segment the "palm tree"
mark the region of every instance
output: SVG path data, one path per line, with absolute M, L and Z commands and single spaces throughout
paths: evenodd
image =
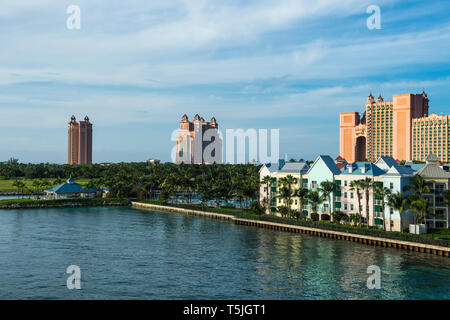
M 320 187 L 319 189 L 322 194 L 322 197 L 328 200 L 329 206 L 329 211 L 331 219 L 334 220 L 333 218 L 333 214 L 331 208 L 332 208 L 331 195 L 335 190 L 336 188 L 336 184 L 333 182 L 328 180 L 326 181 L 321 182 Z
M 12 186 L 17 188 L 17 192 L 22 194 L 23 196 L 24 192 L 25 187 L 26 189 L 26 184 L 22 181 L 18 180 L 15 180 L 12 185 Z
M 351 191 L 355 191 L 356 193 L 358 204 L 358 214 L 359 220 L 358 224 L 361 225 L 362 218 L 361 207 L 361 190 L 363 189 L 362 186 L 362 180 L 354 180 L 350 182 L 350 189 Z
M 277 212 L 281 214 L 282 217 L 284 217 L 288 215 L 289 213 L 289 211 L 287 207 L 283 205 L 279 206 L 278 206 L 276 210 L 277 210 Z
M 42 181 L 38 180 L 35 179 L 32 184 L 32 185 L 34 188 L 35 192 L 39 192 L 41 184 L 41 182 Z
M 361 187 L 364 191 L 365 195 L 366 209 L 366 222 L 367 228 L 369 225 L 369 201 L 370 189 L 373 188 L 373 183 L 371 178 L 367 177 L 363 180 L 361 180 Z
M 415 175 L 410 181 L 410 183 L 407 187 L 407 189 L 412 190 L 414 194 L 418 195 L 418 196 L 422 197 L 424 193 L 430 193 L 432 190 L 432 183 L 428 181 L 426 181 L 423 177 L 419 175 Z
M 53 182 L 54 185 L 59 185 L 63 183 L 65 181 L 61 178 L 60 177 L 56 178 Z
M 381 198 L 382 204 L 383 224 L 383 230 L 386 230 L 385 211 L 385 198 L 391 193 L 390 189 L 381 185 L 377 184 L 375 184 L 374 187 L 374 195 Z M 390 221 L 389 224 L 391 225 Z
M 262 179 L 261 184 L 264 185 L 265 185 L 266 191 L 266 196 L 263 200 L 263 203 L 266 209 L 266 214 L 269 214 L 270 212 L 270 197 L 269 199 L 270 193 L 270 187 L 272 183 L 272 177 L 268 176 L 266 176 Z
M 40 184 L 42 189 L 44 190 L 52 185 L 51 184 L 48 180 L 44 180 L 40 182 L 42 183 Z
M 412 208 L 412 204 L 413 202 L 424 198 L 424 194 L 433 192 L 432 191 L 432 183 L 428 181 L 426 181 L 423 177 L 419 175 L 415 175 L 410 181 L 409 185 L 405 189 L 410 190 L 414 193 L 408 197 L 408 202 L 411 208 Z M 422 206 L 423 205 L 420 201 L 415 203 L 417 209 L 417 205 Z M 427 208 L 426 212 L 429 210 L 428 207 L 428 201 L 426 206 Z M 425 214 L 424 218 L 426 221 L 426 213 Z
M 322 203 L 324 200 L 324 198 L 320 196 L 318 191 L 316 190 L 309 192 L 309 194 L 308 199 L 311 205 L 311 209 L 312 213 L 313 214 L 317 215 L 317 209 L 318 205 Z
M 295 190 L 294 198 L 295 196 L 297 199 L 298 197 L 301 216 L 303 216 L 303 207 L 304 203 L 308 201 L 309 191 L 309 190 L 300 186 L 300 188 Z
M 428 206 L 428 199 L 424 198 L 413 198 L 410 203 L 410 207 L 409 211 L 413 212 L 414 216 L 414 221 L 415 227 L 417 227 L 416 225 L 419 223 L 426 221 L 426 216 L 430 209 Z
M 25 194 L 28 195 L 29 199 L 31 199 L 31 197 L 33 194 L 33 189 L 29 188 L 30 187 L 25 187 Z
M 290 211 L 290 207 L 292 203 L 292 198 L 295 192 L 286 185 L 282 185 L 279 189 L 279 191 L 277 197 L 278 198 L 284 200 L 284 204 L 286 207 L 288 212 Z
M 294 183 L 294 177 L 291 175 L 287 175 L 286 177 L 282 177 L 279 181 L 281 185 L 280 189 L 279 187 L 279 192 L 278 197 L 284 200 L 288 210 L 288 212 L 290 212 L 292 201 L 293 196 L 295 195 L 295 191 L 292 187 Z
M 398 193 L 391 193 L 387 195 L 387 202 L 388 206 L 394 210 L 399 212 L 400 231 L 403 232 L 402 223 L 402 214 L 405 208 L 407 200 L 405 199 L 404 198 L 401 192 L 396 192 Z M 390 231 L 392 230 L 390 227 Z

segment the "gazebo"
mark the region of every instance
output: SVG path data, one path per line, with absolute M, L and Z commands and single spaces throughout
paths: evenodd
M 74 179 L 69 178 L 66 182 L 62 184 L 46 190 L 44 190 L 47 199 L 51 200 L 54 199 L 63 199 L 84 198 L 94 198 L 96 194 L 101 190 L 96 188 L 83 189 L 81 184 L 75 183 Z

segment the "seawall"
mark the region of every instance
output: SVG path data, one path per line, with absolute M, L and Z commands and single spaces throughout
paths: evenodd
M 150 204 L 136 202 L 132 202 L 132 206 L 137 208 L 154 210 L 159 211 L 173 212 L 206 217 L 219 220 L 231 221 L 239 225 L 243 225 L 269 229 L 273 230 L 305 234 L 339 240 L 343 240 L 357 242 L 364 244 L 375 246 L 394 248 L 433 254 L 448 257 L 450 257 L 450 248 L 446 247 L 425 244 L 391 239 L 368 236 L 335 231 L 279 223 L 238 218 L 231 215 L 221 214 L 188 209 Z

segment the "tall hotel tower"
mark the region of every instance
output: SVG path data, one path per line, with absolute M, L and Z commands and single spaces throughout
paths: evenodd
M 89 118 L 86 116 L 83 121 L 77 122 L 75 116 L 72 116 L 70 121 L 68 125 L 68 164 L 92 164 L 92 123 L 90 123 Z
M 215 163 L 220 164 L 222 163 L 222 140 L 220 137 L 218 130 L 218 123 L 214 117 L 211 118 L 210 122 L 205 121 L 205 119 L 196 114 L 193 121 L 189 121 L 188 117 L 185 113 L 180 122 L 180 130 L 179 130 L 176 142 L 176 163 L 203 164 Z M 210 159 L 204 159 L 207 154 Z
M 421 94 L 409 94 L 393 95 L 393 101 L 384 101 L 380 94 L 377 100 L 370 94 L 366 102 L 365 111 L 362 117 L 356 112 L 340 112 L 340 155 L 350 163 L 357 161 L 362 161 L 366 159 L 373 162 L 382 156 L 391 156 L 398 160 L 416 160 L 423 161 L 430 152 L 437 155 L 441 161 L 448 162 L 450 159 L 449 155 L 450 139 L 450 116 L 433 114 L 428 115 L 429 107 L 429 101 L 425 92 Z

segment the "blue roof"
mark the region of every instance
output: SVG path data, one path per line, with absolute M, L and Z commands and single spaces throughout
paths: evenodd
M 411 162 L 407 161 L 409 162 L 406 162 L 404 166 L 409 167 L 414 171 L 417 171 L 421 169 L 425 164 L 422 163 L 420 164 L 415 163 Z
M 386 172 L 384 171 L 374 164 L 370 162 L 355 162 L 357 163 L 350 164 L 346 166 L 342 169 L 342 174 L 349 175 L 358 175 L 377 176 L 382 175 Z M 351 167 L 353 168 L 351 174 L 349 171 L 350 166 Z M 362 169 L 362 168 L 366 168 L 365 172 L 363 174 Z
M 414 172 L 411 168 L 406 166 L 402 166 L 396 165 L 397 166 L 392 166 L 386 173 L 385 175 L 388 176 L 411 176 L 415 173 Z
M 269 163 L 265 164 L 266 167 L 269 171 L 271 173 L 277 172 L 279 170 L 285 165 L 285 161 L 281 159 L 277 162 L 279 163 Z
M 67 182 L 49 189 L 45 190 L 47 192 L 53 192 L 58 194 L 71 193 L 80 193 L 82 190 L 82 185 L 77 183 L 73 182 L 73 179 L 68 179 Z
M 84 189 L 80 192 L 85 193 L 94 193 L 100 191 L 101 189 L 95 187 L 95 188 Z
M 325 164 L 333 174 L 337 175 L 341 173 L 340 169 L 337 166 L 335 162 L 330 156 L 326 155 L 320 155 L 319 158 L 321 158 Z

